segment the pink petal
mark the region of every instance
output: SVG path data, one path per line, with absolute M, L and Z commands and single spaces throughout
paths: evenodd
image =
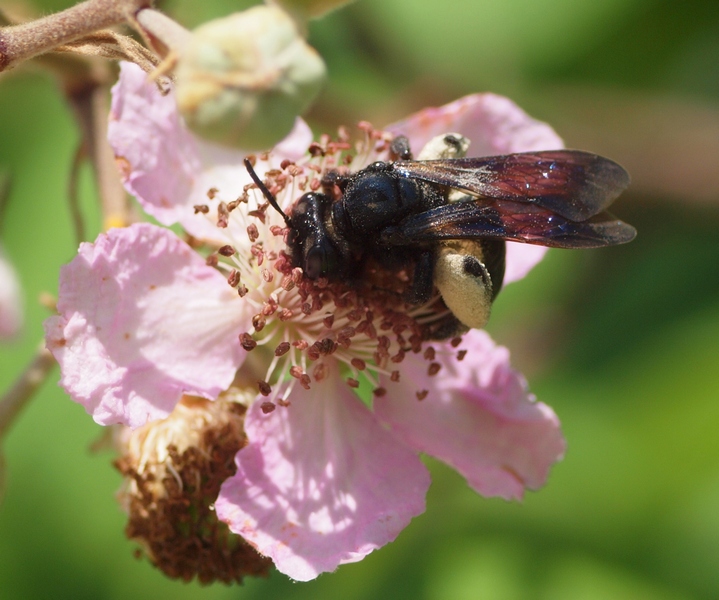
M 509 354 L 505 347 L 497 347 L 485 331 L 472 330 L 465 335 L 461 348 L 468 349 L 465 357 L 460 363 L 455 357 L 457 350 L 446 344 L 438 348 L 436 360 L 442 367 L 434 377 L 427 374 L 427 362 L 410 355 L 402 362 L 402 378 L 399 384 L 386 383 L 388 394 L 374 401 L 375 414 L 389 425 L 392 431 L 412 448 L 436 457 L 452 466 L 465 477 L 472 488 L 482 495 L 516 499 L 522 498 L 525 488 L 536 489 L 545 483 L 551 465 L 562 458 L 565 446 L 557 417 L 548 406 L 538 402 L 528 393 L 525 379 L 509 367 Z M 417 399 L 416 392 L 422 390 L 430 392 L 423 401 Z
M 81 403 L 97 422 L 104 425 L 121 423 L 134 427 L 167 416 L 184 392 L 213 398 L 229 386 L 244 355 L 238 342 L 238 334 L 249 326 L 250 315 L 243 314 L 241 303 L 222 275 L 206 265 L 203 259 L 170 231 L 148 224 L 137 224 L 125 229 L 114 229 L 98 237 L 95 244 L 83 243 L 73 261 L 61 269 L 58 315 L 45 321 L 47 345 L 59 363 L 62 371 L 61 384 L 76 402 Z
M 426 108 L 386 128 L 388 131 L 408 136 L 412 148 L 417 152 L 431 139 L 438 135 L 451 132 L 462 134 L 471 141 L 469 156 L 486 156 L 537 150 L 559 149 L 564 147 L 562 140 L 549 125 L 532 118 L 508 98 L 489 93 L 466 96 L 441 107 Z
M 20 284 L 14 269 L 9 261 L 1 246 L 0 248 L 0 339 L 7 339 L 15 337 L 21 329 L 23 320 Z
M 212 188 L 218 189 L 221 199 L 233 200 L 241 194 L 244 186 L 251 181 L 242 162 L 247 153 L 229 149 L 202 141 L 189 132 L 178 113 L 173 91 L 163 96 L 138 66 L 122 62 L 119 82 L 114 86 L 108 134 L 127 190 L 137 197 L 145 210 L 166 226 L 179 222 L 196 237 L 215 239 L 222 235 L 208 218 L 196 215 L 193 206 L 208 203 L 207 192 Z M 278 167 L 283 159 L 297 160 L 305 153 L 312 138 L 311 129 L 299 118 L 292 132 L 276 147 L 271 160 L 271 167 Z
M 319 383 L 314 383 L 311 391 L 293 391 L 289 408 L 277 407 L 272 413 L 264 415 L 257 401 L 250 410 L 244 425 L 251 443 L 237 454 L 238 473 L 223 484 L 216 506 L 218 517 L 229 524 L 231 530 L 241 535 L 262 553 L 272 558 L 279 570 L 296 580 L 307 581 L 344 563 L 354 562 L 394 539 L 413 517 L 425 511 L 424 499 L 430 480 L 426 469 L 416 455 L 385 431 L 338 376 L 334 375 Z
M 385 129 L 397 134 L 401 133 L 409 137 L 411 147 L 417 153 L 432 137 L 451 132 L 460 133 L 471 140 L 469 156 L 486 156 L 528 151 L 557 149 L 564 148 L 562 140 L 549 125 L 532 118 L 508 98 L 489 93 L 470 95 L 439 108 L 426 108 Z M 522 278 L 543 258 L 547 248 L 539 246 L 507 242 L 507 266 L 504 283 L 507 284 Z
M 548 249 L 547 247 L 529 244 L 506 242 L 506 266 L 503 284 L 504 285 L 517 281 L 525 277 L 544 257 Z

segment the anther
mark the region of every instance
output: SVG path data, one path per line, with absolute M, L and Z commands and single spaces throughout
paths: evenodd
M 226 203 L 223 201 L 218 204 L 218 211 L 217 226 L 220 228 L 227 228 L 229 221 L 229 210 Z
M 328 370 L 327 365 L 323 362 L 316 365 L 313 369 L 312 373 L 314 378 L 318 382 L 322 380 L 327 376 Z
M 416 392 L 416 396 L 419 401 L 420 401 L 424 400 L 427 396 L 428 394 L 428 390 L 424 389 L 426 390 L 423 390 Z
M 374 389 L 372 393 L 376 397 L 382 397 L 386 395 L 386 389 L 382 387 L 381 387 Z
M 257 342 L 247 333 L 242 333 L 239 337 L 241 345 L 246 351 L 251 351 L 257 346 Z
M 253 316 L 252 321 L 253 326 L 255 331 L 259 332 L 265 327 L 266 323 L 266 318 L 258 313 L 257 315 Z
M 194 205 L 193 207 L 194 211 L 194 215 L 200 213 L 205 214 L 209 213 L 209 208 L 207 205 L 201 204 L 199 205 Z
M 264 251 L 262 247 L 254 243 L 250 248 L 250 253 L 256 258 L 258 267 L 262 265 L 264 260 Z
M 365 361 L 357 357 L 353 358 L 352 357 L 351 364 L 352 366 L 360 371 L 362 371 L 366 369 L 366 365 Z
M 432 362 L 434 363 L 431 363 L 427 371 L 429 376 L 433 376 L 437 374 L 440 370 L 441 368 L 441 364 L 436 362 Z
M 286 275 L 282 278 L 280 286 L 286 291 L 289 291 L 294 288 L 296 284 L 295 284 L 290 275 Z
M 263 381 L 258 381 L 258 388 L 260 392 L 263 396 L 269 396 L 271 392 L 271 387 L 267 382 Z
M 467 353 L 467 351 L 466 349 L 462 349 L 457 352 L 457 359 L 458 361 L 462 361 L 465 357 Z
M 335 352 L 336 348 L 336 343 L 332 339 L 328 338 L 324 338 L 323 340 L 316 342 L 317 347 L 322 355 L 329 355 Z
M 359 321 L 362 319 L 363 315 L 363 311 L 360 309 L 354 309 L 347 314 L 347 319 L 350 321 Z
M 260 220 L 262 224 L 266 224 L 266 214 L 264 210 L 258 210 L 260 209 L 256 210 L 252 210 L 247 213 L 250 216 L 252 216 Z M 266 204 L 262 206 L 267 206 Z
M 282 342 L 276 347 L 275 352 L 275 356 L 279 356 L 278 357 L 282 356 L 288 352 L 291 348 L 291 347 L 290 343 L 285 341 L 286 342 Z
M 315 157 L 320 156 L 324 156 L 325 153 L 323 149 L 318 143 L 314 142 L 312 142 L 308 148 L 308 151 L 311 156 Z
M 227 282 L 231 287 L 235 287 L 239 285 L 241 280 L 240 272 L 236 269 L 232 269 L 229 274 L 227 278 Z
M 343 337 L 350 338 L 355 336 L 356 334 L 356 330 L 354 327 L 350 326 L 344 326 L 338 333 L 338 337 Z
M 250 240 L 253 244 L 259 237 L 259 231 L 257 227 L 254 223 L 252 223 L 247 226 L 247 232 Z
M 225 245 L 218 249 L 218 254 L 219 254 L 225 257 L 230 257 L 236 254 L 236 251 L 234 247 L 230 245 Z
M 264 401 L 260 406 L 261 409 L 264 414 L 268 414 L 274 411 L 276 407 L 275 404 L 269 401 Z
M 413 334 L 409 339 L 409 341 L 411 348 L 414 353 L 419 353 L 421 350 L 422 341 L 422 337 L 417 334 Z

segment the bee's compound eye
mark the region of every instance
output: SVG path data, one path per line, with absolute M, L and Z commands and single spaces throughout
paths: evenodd
M 310 248 L 305 257 L 304 265 L 303 269 L 306 276 L 311 279 L 314 280 L 324 276 L 327 270 L 327 262 L 324 249 L 322 247 L 314 245 Z
M 324 240 L 309 247 L 305 255 L 303 271 L 307 277 L 314 280 L 323 277 L 330 279 L 335 279 L 337 274 L 338 264 L 338 256 L 335 248 L 328 240 Z

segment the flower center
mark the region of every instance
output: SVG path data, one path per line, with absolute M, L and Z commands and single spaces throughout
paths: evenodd
M 391 381 L 400 381 L 399 366 L 408 352 L 419 354 L 428 362 L 428 374 L 434 375 L 441 366 L 434 360 L 435 349 L 428 343 L 449 323 L 452 327 L 456 322 L 438 295 L 423 305 L 412 305 L 405 300 L 412 284 L 413 264 L 408 264 L 392 271 L 368 261 L 357 276 L 346 282 L 330 282 L 322 278 L 313 280 L 305 276 L 300 266 L 294 264 L 286 243 L 291 232 L 283 215 L 273 209 L 254 184 L 248 184 L 240 198 L 228 202 L 218 199 L 215 189 L 208 192 L 210 200 L 220 200 L 215 211 L 204 205 L 195 210 L 217 218 L 217 226 L 230 236 L 232 243 L 221 247 L 208 261 L 226 271 L 228 283 L 235 289 L 248 313 L 248 330 L 240 335 L 240 343 L 246 351 L 271 353 L 268 369 L 257 386 L 266 399 L 262 407 L 268 412 L 285 403 L 276 383 L 289 382 L 282 390 L 286 398 L 297 384 L 306 389 L 326 378 L 331 368 L 340 367 L 350 388 L 358 388 L 362 379 L 369 382 L 377 396 L 386 392 L 379 386 L 378 375 L 387 375 Z M 292 206 L 303 193 L 321 189 L 338 200 L 342 193 L 333 187 L 328 173 L 348 174 L 386 155 L 390 137 L 364 123 L 365 141 L 354 156 L 347 152 L 350 146 L 341 134 L 339 141 L 324 140 L 309 146 L 307 160 L 301 163 L 282 162 L 279 169 L 270 169 L 270 156 L 262 155 L 253 159 L 265 185 L 286 213 L 291 214 Z M 418 389 L 418 399 L 427 393 Z

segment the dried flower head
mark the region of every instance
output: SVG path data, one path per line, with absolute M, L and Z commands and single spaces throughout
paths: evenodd
M 207 400 L 184 396 L 167 419 L 149 423 L 137 429 L 121 428 L 116 435 L 120 457 L 114 463 L 126 480 L 119 494 L 121 504 L 128 514 L 127 536 L 139 543 L 151 562 L 169 576 L 187 581 L 195 578 L 204 583 L 218 580 L 227 583 L 234 581 L 241 582 L 244 576 L 267 575 L 270 563 L 241 538 L 232 534 L 224 523 L 220 522 L 212 507 L 223 482 L 235 473 L 234 456 L 247 442 L 243 429 L 245 406 L 234 399 L 232 393 L 226 393 L 213 402 Z

